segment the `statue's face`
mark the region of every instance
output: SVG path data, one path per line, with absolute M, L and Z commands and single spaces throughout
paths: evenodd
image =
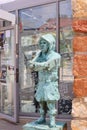
M 49 44 L 45 39 L 41 39 L 40 44 L 40 48 L 43 53 L 46 53 L 48 50 L 48 44 Z

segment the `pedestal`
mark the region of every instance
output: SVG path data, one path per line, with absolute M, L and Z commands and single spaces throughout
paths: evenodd
M 56 127 L 54 128 L 50 128 L 48 124 L 36 124 L 33 122 L 29 123 L 28 123 L 23 126 L 23 130 L 67 130 L 67 124 L 62 122 L 58 122 L 56 123 Z

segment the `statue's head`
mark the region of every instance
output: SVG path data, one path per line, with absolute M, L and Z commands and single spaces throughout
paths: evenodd
M 53 35 L 51 34 L 45 34 L 41 36 L 39 42 L 39 44 L 41 51 L 45 53 L 50 51 L 53 50 L 54 50 L 55 46 L 55 39 Z

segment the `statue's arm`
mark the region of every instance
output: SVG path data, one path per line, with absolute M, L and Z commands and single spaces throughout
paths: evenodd
M 48 61 L 48 70 L 50 70 L 55 67 L 55 66 L 60 67 L 61 57 L 57 57 L 59 58 L 55 58 Z
M 37 62 L 33 60 L 34 61 L 30 61 L 30 68 L 36 71 L 45 70 L 50 70 L 54 68 L 56 66 L 58 66 L 59 68 L 60 64 L 60 58 L 54 58 L 52 59 L 51 59 L 45 62 Z
M 27 67 L 31 69 L 34 69 L 34 65 L 37 60 L 38 57 L 40 53 L 41 52 L 37 53 L 35 57 L 31 60 L 28 60 L 27 63 Z
M 29 64 L 29 68 L 35 70 L 35 71 L 39 71 L 45 69 L 49 68 L 48 67 L 48 66 L 47 62 L 39 63 L 41 62 L 30 61 Z

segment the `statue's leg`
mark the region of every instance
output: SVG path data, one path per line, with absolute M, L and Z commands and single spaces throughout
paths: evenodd
M 48 111 L 50 119 L 50 127 L 55 127 L 56 126 L 55 119 L 56 112 L 55 105 L 55 101 L 49 101 L 51 102 L 47 102 Z
M 38 124 L 42 124 L 46 122 L 46 118 L 45 120 L 46 116 L 46 114 L 44 108 L 44 102 L 40 102 L 39 106 L 40 104 L 40 118 L 35 122 Z

